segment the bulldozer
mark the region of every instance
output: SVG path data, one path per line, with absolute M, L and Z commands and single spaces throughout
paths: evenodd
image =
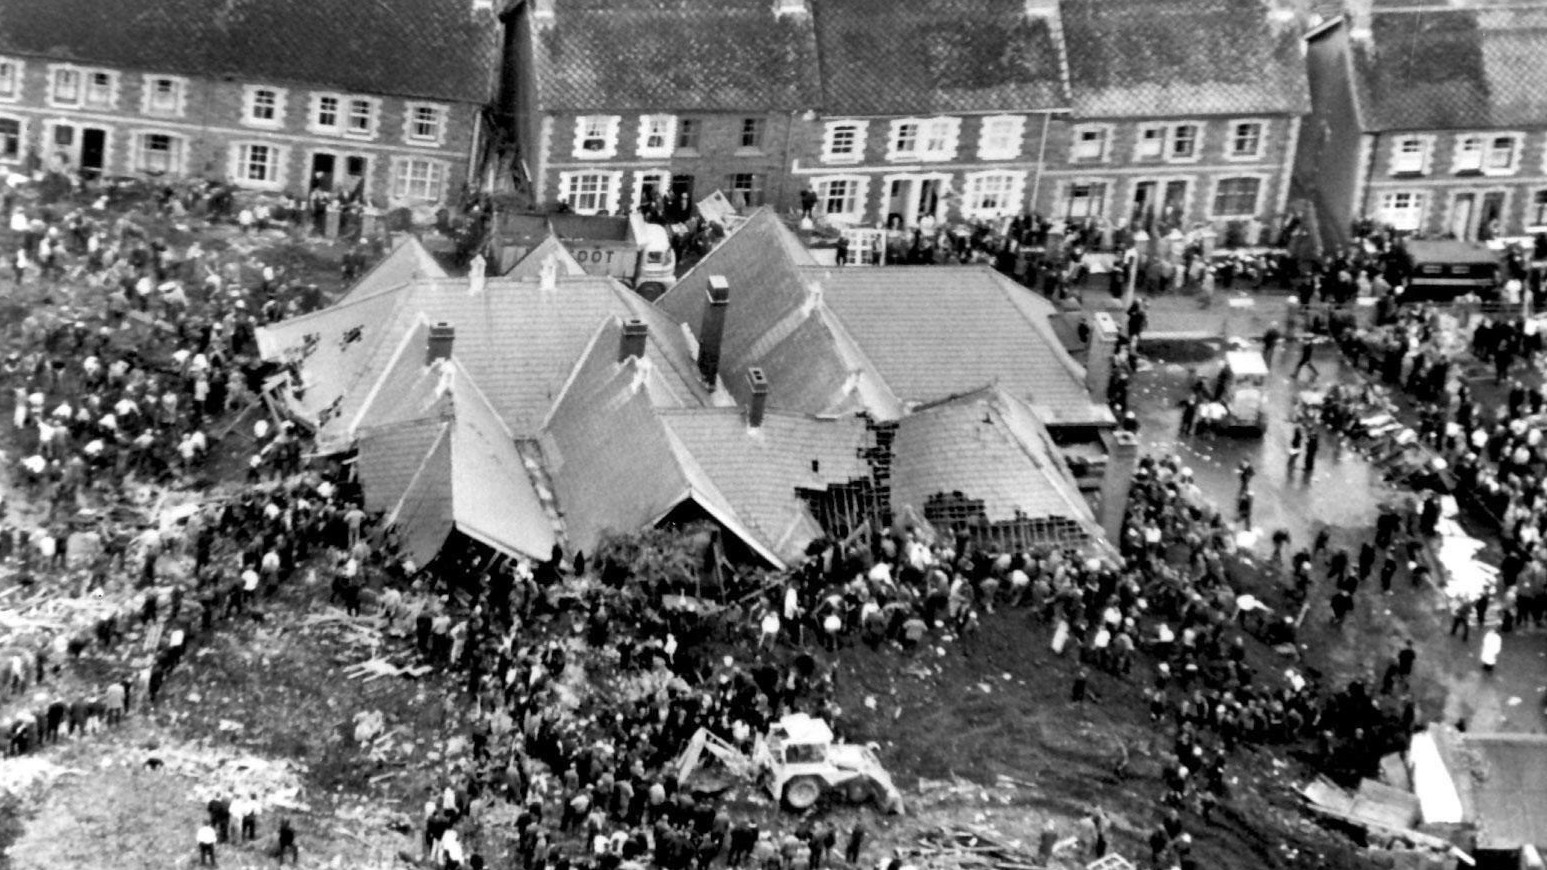
M 885 813 L 902 813 L 903 799 L 871 746 L 834 743 L 832 731 L 826 722 L 802 713 L 785 715 L 755 742 L 751 757 L 704 729 L 697 730 L 677 762 L 678 785 L 685 785 L 702 769 L 706 752 L 721 762 L 727 771 L 739 779 L 755 781 L 786 808 L 797 812 L 809 809 L 828 794 L 856 804 L 872 802 Z

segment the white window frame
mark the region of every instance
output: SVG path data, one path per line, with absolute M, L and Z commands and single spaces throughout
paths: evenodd
M 188 79 L 184 77 L 154 73 L 143 74 L 142 85 L 141 114 L 157 117 L 185 117 L 188 86 Z M 160 82 L 171 83 L 171 108 L 158 106 L 156 102 L 157 89 Z
M 272 191 L 285 189 L 289 151 L 287 147 L 271 141 L 244 140 L 231 143 L 229 156 L 228 177 L 236 185 L 247 188 Z M 263 147 L 269 149 L 273 171 L 273 178 L 261 180 L 250 179 L 247 174 L 247 168 L 250 164 L 250 148 Z
M 636 212 L 643 204 L 642 198 L 645 182 L 652 179 L 656 181 L 657 192 L 661 194 L 669 194 L 672 175 L 671 169 L 664 167 L 634 170 L 630 196 L 629 209 Z
M 285 120 L 288 98 L 288 90 L 268 85 L 246 85 L 243 91 L 243 101 L 241 123 L 246 126 L 270 129 L 283 128 Z M 272 118 L 260 118 L 255 115 L 258 107 L 258 98 L 261 93 L 273 93 L 274 102 Z
M 1059 207 L 1055 213 L 1056 219 L 1063 220 L 1066 216 L 1070 219 L 1105 218 L 1110 212 L 1111 199 L 1114 191 L 1113 185 L 1109 179 L 1096 177 L 1079 177 L 1067 180 L 1059 198 Z M 1070 206 L 1074 199 L 1074 191 L 1076 187 L 1089 187 L 1098 185 L 1101 187 L 1101 195 L 1098 201 L 1093 196 L 1090 201 L 1099 203 L 1099 210 L 1076 216 L 1070 214 Z
M 1010 160 L 1020 157 L 1025 135 L 1026 117 L 1021 115 L 994 115 L 983 117 L 980 122 L 977 155 L 980 160 Z
M 1434 140 L 1434 136 L 1413 134 L 1398 137 L 1394 139 L 1391 145 L 1389 175 L 1421 175 L 1429 173 Z
M 1189 163 L 1198 162 L 1202 156 L 1204 141 L 1205 124 L 1201 122 L 1184 122 L 1171 125 L 1168 132 L 1164 156 L 1165 163 Z M 1190 153 L 1185 155 L 1178 155 L 1175 150 L 1178 144 L 1182 140 L 1181 131 L 1189 128 L 1193 130 L 1192 145 Z
M 1228 138 L 1225 143 L 1225 156 L 1228 161 L 1253 161 L 1262 159 L 1267 152 L 1267 142 L 1270 125 L 1268 119 L 1252 118 L 1243 118 L 1230 121 L 1227 127 Z M 1237 146 L 1241 138 L 1241 128 L 1249 125 L 1256 125 L 1256 148 L 1249 152 L 1238 151 Z
M 917 158 L 924 162 L 947 162 L 955 158 L 959 144 L 961 121 L 958 117 L 939 116 L 926 119 L 922 123 L 920 131 L 920 146 Z
M 419 101 L 405 102 L 402 139 L 408 145 L 424 147 L 440 147 L 445 144 L 449 123 L 449 109 L 445 104 Z M 419 113 L 426 110 L 432 113 L 434 128 L 433 136 L 425 136 L 416 131 Z
M 1161 161 L 1167 153 L 1169 138 L 1169 129 L 1166 125 L 1154 124 L 1145 124 L 1138 127 L 1135 137 L 1134 156 L 1134 161 Z M 1153 146 L 1153 153 L 1146 153 L 1146 146 Z M 1147 134 L 1153 134 L 1147 138 Z
M 847 174 L 815 177 L 811 178 L 811 188 L 818 196 L 817 206 L 820 213 L 829 220 L 844 223 L 856 224 L 862 222 L 868 207 L 870 177 L 866 175 L 856 174 Z M 845 200 L 852 200 L 851 208 L 838 211 L 829 211 L 827 207 L 830 194 L 829 187 L 834 182 L 841 182 L 852 185 L 852 193 L 845 196 Z
M 19 114 L 7 113 L 0 113 L 0 118 L 18 123 L 18 148 L 16 157 L 7 157 L 0 153 L 0 164 L 19 164 L 26 159 L 28 149 L 29 119 Z
M 8 66 L 12 72 L 7 76 L 0 76 L 0 84 L 9 84 L 8 88 L 0 89 L 0 103 L 13 103 L 19 101 L 23 93 L 25 85 L 25 61 L 15 58 L 0 56 L 0 68 Z
M 1026 171 L 989 170 L 967 173 L 964 178 L 961 211 L 963 217 L 970 219 L 989 219 L 1022 213 L 1024 202 L 1025 186 L 1027 175 Z M 1004 182 L 1003 189 L 996 192 L 1002 201 L 996 206 L 990 207 L 982 201 L 989 193 L 984 188 L 989 181 Z
M 1505 176 L 1517 174 L 1520 170 L 1523 154 L 1524 134 L 1519 132 L 1501 131 L 1484 135 L 1484 153 L 1483 174 L 1490 176 Z M 1507 166 L 1499 167 L 1494 165 L 1494 159 L 1499 153 L 1497 142 L 1504 139 L 1511 140 L 1507 154 L 1508 160 Z
M 662 159 L 671 157 L 675 148 L 676 136 L 676 116 L 669 114 L 648 114 L 639 116 L 636 149 L 636 155 L 641 158 L 650 159 Z M 653 135 L 660 139 L 660 144 L 652 146 L 648 142 Z
M 1264 197 L 1267 193 L 1271 177 L 1263 173 L 1248 173 L 1219 174 L 1213 178 L 1208 201 L 1210 218 L 1217 220 L 1228 220 L 1254 218 L 1262 214 Z M 1251 212 L 1229 213 L 1215 211 L 1219 194 L 1224 182 L 1237 179 L 1250 179 L 1257 182 L 1257 191 Z M 1232 140 L 1235 133 L 1232 127 Z
M 617 211 L 622 193 L 623 172 L 598 168 L 559 173 L 559 195 L 577 214 L 612 214 Z M 599 188 L 596 192 L 600 199 L 590 207 L 577 204 L 578 192 L 576 186 L 593 177 L 607 180 L 606 190 Z
M 916 118 L 894 119 L 889 125 L 886 159 L 890 161 L 915 161 L 919 159 L 923 134 L 923 120 Z
M 92 68 L 83 70 L 81 104 L 82 108 L 112 111 L 117 109 L 121 78 L 117 72 L 107 69 Z M 96 82 L 98 78 L 106 79 L 105 91 L 100 92 L 99 100 Z
M 1465 173 L 1482 174 L 1485 161 L 1485 145 L 1486 137 L 1480 134 L 1463 134 L 1455 137 L 1451 163 L 1452 175 Z
M 334 92 L 311 92 L 307 112 L 307 128 L 309 132 L 320 134 L 340 134 L 343 129 L 346 107 L 346 95 Z M 333 117 L 332 123 L 325 123 L 321 118 L 324 100 L 333 101 L 332 113 Z
M 1430 205 L 1427 190 L 1394 190 L 1382 192 L 1380 199 L 1378 215 L 1381 224 L 1391 226 L 1397 230 L 1411 232 L 1423 229 Z M 1390 219 L 1393 202 L 1398 197 L 1408 197 L 1410 204 L 1401 210 L 1405 213 L 1412 213 L 1411 225 L 1406 221 L 1400 224 Z
M 373 140 L 378 136 L 382 112 L 382 102 L 380 98 L 357 95 L 347 95 L 342 116 L 343 134 L 346 138 L 365 140 Z M 356 107 L 364 105 L 368 113 L 366 128 L 362 130 L 354 127 L 353 122 Z
M 1113 126 L 1106 124 L 1086 124 L 1076 126 L 1071 130 L 1070 151 L 1070 163 L 1088 164 L 1105 163 L 1110 161 L 1112 148 Z M 1096 155 L 1089 154 L 1087 142 L 1096 142 Z M 1087 139 L 1088 134 L 1096 134 L 1095 138 Z
M 836 164 L 858 164 L 864 161 L 868 135 L 868 122 L 857 119 L 841 119 L 826 122 L 824 130 L 821 159 L 823 163 Z M 853 129 L 851 149 L 846 152 L 834 153 L 834 147 L 840 130 Z
M 66 64 L 50 64 L 48 68 L 47 97 L 48 105 L 52 107 L 73 108 L 79 107 L 84 103 L 85 79 L 83 68 Z M 60 78 L 65 75 L 72 76 L 74 83 L 73 97 L 61 98 L 59 89 Z
M 451 164 L 447 161 L 426 156 L 394 156 L 391 161 L 391 201 L 399 203 L 439 204 L 445 201 L 451 188 Z M 420 167 L 430 171 L 423 181 L 427 184 L 433 183 L 438 186 L 438 191 L 415 195 L 412 191 L 413 177 L 404 183 L 404 173 Z M 431 176 L 438 173 L 438 179 Z
M 176 145 L 169 158 L 163 177 L 181 177 L 187 174 L 187 164 L 189 152 L 188 136 L 164 129 L 135 129 L 130 134 L 131 161 L 130 168 L 136 174 L 148 174 L 154 171 L 144 165 L 144 157 L 147 152 L 147 138 L 151 136 L 164 136 Z
M 621 116 L 614 115 L 583 115 L 576 118 L 572 156 L 577 159 L 588 160 L 604 160 L 613 158 L 617 155 Z M 603 148 L 596 150 L 585 150 L 584 143 L 591 138 L 602 139 Z

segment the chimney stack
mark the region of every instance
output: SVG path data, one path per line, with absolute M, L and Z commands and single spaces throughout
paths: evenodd
M 648 326 L 642 320 L 635 318 L 629 320 L 623 324 L 619 350 L 618 363 L 624 363 L 633 358 L 641 358 L 645 355 Z
M 769 388 L 769 382 L 763 370 L 759 367 L 752 367 L 747 372 L 747 379 L 750 391 L 750 395 L 747 413 L 748 426 L 755 429 L 762 425 L 766 410 L 766 405 Z
M 709 278 L 709 286 L 706 292 L 707 300 L 699 335 L 698 368 L 704 384 L 710 389 L 714 389 L 718 377 L 726 313 L 730 291 L 726 277 L 712 274 Z
M 781 19 L 788 16 L 801 17 L 811 14 L 807 0 L 775 0 L 774 5 L 775 17 Z
M 436 361 L 449 359 L 452 353 L 455 331 L 453 326 L 444 322 L 440 322 L 431 326 L 428 337 L 426 355 L 426 365 L 430 365 Z
M 554 24 L 555 14 L 555 0 L 528 0 L 534 25 L 540 28 L 550 27 Z

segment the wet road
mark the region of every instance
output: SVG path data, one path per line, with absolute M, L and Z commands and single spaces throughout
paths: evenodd
M 1197 369 L 1207 370 L 1222 348 L 1217 342 L 1153 347 L 1153 367 L 1138 374 L 1131 389 L 1140 414 L 1142 450 L 1154 454 L 1177 453 L 1212 502 L 1233 515 L 1238 483 L 1236 469 L 1244 458 L 1255 465 L 1253 522 L 1259 534 L 1253 549 L 1264 558 L 1271 549 L 1268 537 L 1274 529 L 1288 529 L 1295 548 L 1309 546 L 1322 526 L 1331 526 L 1334 544 L 1356 552 L 1359 542 L 1372 535 L 1379 503 L 1400 495 L 1359 452 L 1324 430 L 1315 473 L 1308 478 L 1299 468 L 1291 474 L 1286 467 L 1291 428 L 1286 422 L 1299 390 L 1322 387 L 1356 376 L 1344 371 L 1335 348 L 1319 348 L 1315 362 L 1321 373 L 1313 384 L 1308 371 L 1299 387 L 1288 377 L 1298 353 L 1279 349 L 1271 374 L 1269 424 L 1263 437 L 1212 435 L 1178 438 L 1180 406 Z M 1423 714 L 1454 722 L 1465 717 L 1471 730 L 1547 733 L 1541 705 L 1547 694 L 1547 629 L 1506 635 L 1498 671 L 1484 676 L 1476 660 L 1480 633 L 1475 626 L 1468 644 L 1444 634 L 1450 625 L 1433 591 L 1418 596 L 1401 580 L 1396 595 L 1387 599 L 1367 587 L 1360 592 L 1359 617 L 1340 637 L 1326 627 L 1326 591 L 1316 589 L 1303 641 L 1329 640 L 1339 648 L 1330 658 L 1343 668 L 1378 673 L 1406 636 L 1416 638 L 1420 669 L 1429 672 L 1447 691 L 1444 711 L 1424 709 Z M 1196 362 L 1212 347 L 1213 357 Z

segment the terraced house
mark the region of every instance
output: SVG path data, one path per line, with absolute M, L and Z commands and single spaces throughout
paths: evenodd
M 496 78 L 499 28 L 488 0 L 382 0 L 368 5 L 348 0 L 53 0 L 0 0 L 0 163 L 13 169 L 51 168 L 88 177 L 217 178 L 248 189 L 302 194 L 319 185 L 387 207 L 441 203 L 471 179 L 486 137 L 483 116 Z
M 742 208 L 792 203 L 798 192 L 788 177 L 788 152 L 804 115 L 817 102 L 817 60 L 810 10 L 804 0 L 721 0 L 660 3 L 655 0 L 519 0 L 507 10 L 506 72 L 500 100 L 501 113 L 513 126 L 520 151 L 519 174 L 537 203 L 563 202 L 577 212 L 592 214 L 633 210 L 645 201 L 671 198 L 689 203 L 719 188 Z
M 814 20 L 822 64 L 820 111 L 793 155 L 793 172 L 816 197 L 816 212 L 838 221 L 908 226 L 960 219 L 991 219 L 1027 211 L 1046 189 L 1042 168 L 1051 143 L 1063 135 L 1060 118 L 1069 108 L 1057 0 L 814 0 Z
M 1368 14 L 1335 20 L 1309 36 L 1310 75 L 1315 97 L 1314 135 L 1307 136 L 1301 159 L 1301 175 L 1315 190 L 1329 230 L 1346 240 L 1353 220 L 1365 217 L 1401 232 L 1471 241 L 1528 234 L 1547 224 L 1547 43 L 1547 9 L 1520 6 L 1474 7 L 1378 3 Z
M 1049 151 L 1047 214 L 1073 220 L 1094 218 L 1142 224 L 1151 230 L 1211 226 L 1226 240 L 1255 245 L 1254 229 L 1285 213 L 1301 119 L 1310 107 L 1298 18 L 1261 0 L 1065 0 L 1061 5 L 1062 33 L 1069 61 L 1071 101 L 1068 124 Z

